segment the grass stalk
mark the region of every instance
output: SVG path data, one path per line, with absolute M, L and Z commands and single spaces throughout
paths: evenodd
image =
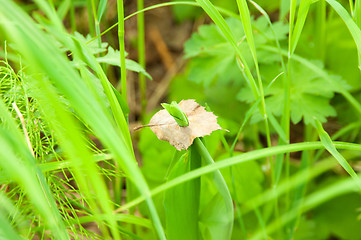
M 315 39 L 314 44 L 315 42 L 315 48 L 317 51 L 317 56 L 323 63 L 325 59 L 326 41 L 326 1 L 324 0 L 319 0 L 316 4 L 316 13 L 315 26 L 316 26 L 314 30 L 315 32 Z
M 139 13 L 137 16 L 137 22 L 138 30 L 137 28 L 138 36 L 138 40 L 137 44 L 138 48 L 138 58 L 139 64 L 144 68 L 142 69 L 146 69 L 145 56 L 145 31 L 144 16 L 144 12 L 139 12 L 144 9 L 144 0 L 137 0 L 137 9 Z M 147 102 L 146 95 L 146 79 L 144 74 L 143 73 L 139 73 L 139 80 L 140 96 L 140 100 L 142 109 L 142 113 L 145 113 L 146 106 Z
M 76 26 L 75 12 L 75 8 L 74 3 L 73 1 L 70 1 L 70 17 L 71 29 L 73 33 L 77 31 Z
M 360 28 L 361 28 L 361 1 L 359 0 L 355 0 L 355 7 L 354 11 L 351 11 L 351 16 L 353 16 L 354 22 L 355 20 L 357 26 Z M 359 66 L 361 66 L 361 53 L 359 52 L 358 51 L 358 56 Z
M 99 19 L 97 13 L 96 3 L 95 1 L 97 0 L 91 0 L 91 6 L 93 17 L 95 29 L 95 33 L 97 36 L 100 35 L 100 24 Z M 101 38 L 98 38 L 98 47 L 101 47 Z
M 94 22 L 95 20 L 94 19 L 92 11 L 93 7 L 92 6 L 92 0 L 86 0 L 87 5 L 88 19 L 88 23 L 90 35 L 94 36 L 95 34 L 95 32 L 94 27 L 95 29 Z
M 125 102 L 126 104 L 127 102 L 127 83 L 126 76 L 125 55 L 125 44 L 124 33 L 125 35 L 124 28 L 124 11 L 123 0 L 117 0 L 118 20 L 118 31 L 119 49 L 120 53 L 121 77 L 121 90 L 122 96 Z
M 260 111 L 264 120 L 265 128 L 266 132 L 267 146 L 270 147 L 271 145 L 271 140 L 268 120 L 265 102 L 265 98 L 264 94 L 263 85 L 260 72 L 259 67 L 256 51 L 256 48 L 253 36 L 253 30 L 252 30 L 250 14 L 246 0 L 237 0 L 238 10 L 239 8 L 240 16 L 242 21 L 243 29 L 244 29 L 248 45 L 251 51 L 256 70 L 258 85 L 259 93 L 259 97 L 261 101 L 261 104 Z
M 133 13 L 124 18 L 124 21 L 129 19 L 141 13 L 155 9 L 163 7 L 167 7 L 177 5 L 186 5 L 190 6 L 201 7 L 198 3 L 194 2 L 184 1 L 177 1 L 175 2 L 170 2 L 153 5 L 136 12 Z M 235 14 L 232 12 L 226 9 L 218 7 L 215 7 L 218 11 L 226 16 L 237 18 L 239 18 L 239 15 Z M 100 37 L 104 35 L 113 29 L 118 26 L 119 23 L 117 22 L 105 30 L 98 36 L 95 37 L 88 42 L 89 43 Z

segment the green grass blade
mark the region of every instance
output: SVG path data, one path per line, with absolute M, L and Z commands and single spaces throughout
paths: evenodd
M 333 184 L 329 186 L 317 191 L 306 197 L 301 209 L 301 213 L 306 212 L 335 197 L 355 191 L 356 184 L 354 179 L 344 179 Z M 281 221 L 279 222 L 274 221 L 268 224 L 267 229 L 267 233 L 270 234 L 296 218 L 299 213 L 297 208 L 296 210 L 292 210 L 285 213 L 281 216 Z M 260 231 L 254 235 L 251 239 L 254 240 L 263 239 L 263 233 L 264 232 Z
M 8 220 L 1 212 L 0 215 L 0 238 L 3 239 L 9 239 L 18 240 L 22 239 L 13 228 Z
M 359 27 L 357 25 L 344 7 L 338 2 L 334 0 L 326 0 L 329 4 L 338 14 L 344 22 L 347 27 L 349 30 L 356 44 L 358 51 L 359 55 L 361 52 L 361 31 Z
M 232 232 L 234 219 L 234 215 L 233 202 L 229 190 L 223 177 L 219 170 L 213 173 L 213 178 L 215 186 L 218 191 L 218 193 L 212 205 L 213 208 L 217 207 L 217 209 L 211 210 L 210 208 L 206 211 L 205 224 L 209 226 L 209 231 L 215 239 L 230 239 Z M 195 146 L 207 165 L 213 165 L 214 162 L 208 151 L 200 139 L 196 138 L 194 141 Z
M 77 38 L 73 37 L 73 40 L 75 44 L 76 56 L 80 56 L 81 60 L 83 61 L 95 71 L 101 83 L 108 100 L 115 120 L 118 126 L 124 134 L 125 140 L 129 146 L 129 148 L 132 148 L 132 144 L 130 134 L 126 134 L 128 133 L 128 125 L 126 121 L 126 115 L 124 115 L 123 109 L 128 112 L 128 108 L 126 102 L 118 100 L 117 91 L 111 84 L 108 80 L 103 70 L 100 65 L 96 60 L 94 56 L 90 52 L 90 51 L 85 44 L 78 40 Z M 95 88 L 90 82 L 89 85 Z M 103 111 L 106 112 L 105 108 Z
M 98 6 L 97 12 L 98 22 L 100 22 L 104 13 L 106 9 L 107 0 L 100 0 Z
M 323 63 L 325 60 L 326 46 L 327 48 L 326 39 L 326 27 L 327 21 L 326 14 L 327 16 L 326 1 L 324 0 L 320 0 L 316 3 L 316 9 L 315 14 L 316 12 L 315 26 L 319 26 L 315 30 L 315 49 L 317 49 L 317 57 L 322 60 Z
M 0 163 L 1 168 L 7 173 L 7 175 L 21 185 L 31 200 L 32 203 L 41 215 L 47 226 L 51 229 L 54 236 L 59 239 L 69 239 L 65 226 L 57 209 L 54 199 L 51 195 L 49 187 L 44 177 L 35 164 L 36 164 L 26 145 L 20 140 L 11 135 L 10 131 L 0 128 L 0 156 L 2 160 Z
M 276 146 L 268 148 L 256 150 L 251 152 L 246 153 L 219 161 L 211 165 L 205 166 L 186 174 L 185 174 L 155 188 L 149 193 L 153 196 L 184 182 L 215 171 L 235 165 L 242 162 L 252 161 L 274 155 L 300 151 L 321 149 L 325 148 L 321 142 L 304 142 L 302 143 L 297 143 L 285 145 Z M 334 142 L 335 146 L 340 149 L 346 149 L 356 151 L 361 151 L 361 145 L 343 142 Z M 142 196 L 126 204 L 115 211 L 119 212 L 132 207 L 140 203 L 146 199 Z
M 61 92 L 65 95 L 76 111 L 81 117 L 94 131 L 104 144 L 112 152 L 119 165 L 132 180 L 137 182 L 137 187 L 142 194 L 147 197 L 147 202 L 157 230 L 163 240 L 163 231 L 153 203 L 149 195 L 149 189 L 134 159 L 133 151 L 124 140 L 129 131 L 123 132 L 116 128 L 113 119 L 110 119 L 108 114 L 102 111 L 106 108 L 94 99 L 97 99 L 84 83 L 65 57 L 47 36 L 37 28 L 30 18 L 26 15 L 10 1 L 5 1 L 0 10 L 2 22 L 0 28 L 5 36 L 17 43 L 18 48 L 24 56 L 28 63 L 31 63 L 34 71 L 38 72 L 39 70 L 47 74 Z M 80 165 L 86 169 L 88 175 L 95 173 L 94 177 L 83 180 L 90 181 L 95 191 L 100 191 L 96 195 L 104 199 L 104 201 L 99 201 L 100 207 L 106 213 L 111 213 L 112 209 L 105 186 L 96 170 L 95 165 L 88 161 L 91 157 L 88 152 L 84 149 L 85 145 L 79 132 L 73 121 L 68 117 L 62 118 L 67 115 L 59 104 L 59 100 L 55 98 L 56 94 L 49 84 L 49 81 L 41 78 L 35 80 L 45 96 L 42 97 L 42 106 L 46 109 L 48 114 L 52 113 L 49 118 L 55 123 L 53 126 L 60 137 L 62 145 L 72 157 L 70 157 L 78 167 L 80 171 L 78 159 L 81 161 Z M 75 48 L 63 30 L 64 37 L 61 39 L 73 52 L 77 50 Z M 108 220 L 112 227 L 113 237 L 120 236 L 117 232 L 116 222 L 110 218 Z M 79 171 L 78 176 L 86 176 L 80 172 Z M 54 108 L 58 111 L 54 117 Z M 17 28 L 12 27 L 16 23 Z M 63 127 L 59 128 L 58 124 Z M 7 24 L 3 24 L 5 20 Z M 52 107 L 46 106 L 50 104 Z
M 301 0 L 300 3 L 298 11 L 297 18 L 294 29 L 292 31 L 292 36 L 290 33 L 291 38 L 290 43 L 290 53 L 288 54 L 292 55 L 293 54 L 295 50 L 299 39 L 302 32 L 302 30 L 306 20 L 311 2 L 311 0 Z
M 131 14 L 124 18 L 124 20 L 127 20 L 141 13 L 143 13 L 147 11 L 163 7 L 171 6 L 176 5 L 186 5 L 200 7 L 200 5 L 199 4 L 195 2 L 183 1 L 177 1 L 173 2 L 169 2 L 157 4 L 150 6 L 141 10 L 135 12 Z M 236 14 L 226 9 L 218 7 L 215 8 L 218 10 L 218 11 L 226 16 L 237 18 L 239 18 L 240 17 Z M 98 38 L 104 35 L 110 31 L 111 30 L 118 26 L 118 22 L 117 22 L 110 27 L 104 31 L 99 35 L 90 40 L 88 43 L 93 41 Z
M 339 163 L 344 169 L 355 181 L 359 186 L 361 191 L 361 182 L 359 178 L 355 172 L 343 156 L 339 153 L 334 145 L 334 144 L 330 137 L 327 133 L 323 128 L 321 123 L 317 120 L 315 120 L 318 133 L 321 141 L 324 146 L 330 154 L 332 154 Z
M 0 112 L 4 123 L 0 125 L 1 137 L 0 141 L 2 142 L 0 150 L 0 155 L 2 155 L 1 168 L 7 172 L 7 177 L 23 186 L 35 206 L 42 215 L 50 228 L 53 230 L 54 234 L 60 238 L 58 239 L 68 239 L 66 230 L 56 206 L 54 199 L 52 196 L 44 176 L 40 170 L 35 164 L 35 160 L 31 155 L 23 136 L 18 130 L 16 124 L 10 115 L 1 99 L 0 100 Z M 25 162 L 20 162 L 17 156 L 22 156 Z
M 137 24 L 138 40 L 137 44 L 138 48 L 138 57 L 139 63 L 143 69 L 146 69 L 145 54 L 145 35 L 144 16 L 144 12 L 140 12 L 137 16 Z M 142 108 L 142 111 L 144 114 L 146 106 L 147 102 L 146 95 L 146 82 L 145 75 L 141 73 L 139 73 L 139 80 L 140 96 L 140 100 Z M 144 9 L 144 0 L 137 0 L 137 10 L 140 11 Z
M 255 99 L 259 99 L 259 90 L 256 84 L 253 76 L 243 56 L 238 47 L 230 28 L 229 27 L 222 16 L 209 0 L 197 0 L 198 3 L 219 28 L 227 40 L 235 50 L 237 57 L 237 61 L 238 65 L 240 68 L 242 73 L 250 86 L 255 97 Z
M 250 14 L 246 0 L 237 0 L 238 9 L 240 14 L 241 19 L 243 28 L 244 30 L 247 41 L 256 67 L 258 70 L 258 61 L 256 52 L 256 48 L 254 40 L 251 22 Z
M 64 19 L 66 15 L 69 11 L 71 6 L 71 0 L 66 0 L 62 2 L 57 9 L 57 13 L 60 19 Z
M 260 72 L 259 67 L 256 51 L 256 46 L 254 40 L 251 22 L 250 14 L 246 0 L 237 0 L 237 3 L 241 18 L 243 27 L 247 41 L 249 47 L 252 55 L 256 70 L 258 82 L 258 86 L 261 102 L 260 112 L 264 120 L 265 125 L 267 142 L 267 146 L 271 146 L 271 140 L 269 128 L 268 119 L 265 102 L 264 95 L 263 85 Z
M 124 11 L 123 0 L 117 0 L 118 21 L 118 33 L 119 49 L 120 53 L 121 73 L 121 91 L 125 102 L 127 103 L 127 84 L 126 74 L 125 53 L 125 46 L 124 33 L 125 35 L 124 28 Z
M 288 0 L 280 0 L 281 4 L 280 2 L 280 12 L 279 19 L 282 21 L 286 16 L 290 9 L 290 1 Z

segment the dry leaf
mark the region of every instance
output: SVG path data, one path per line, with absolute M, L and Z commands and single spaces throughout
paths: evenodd
M 201 106 L 192 99 L 187 100 L 183 100 L 178 104 L 180 108 L 186 115 L 189 121 L 189 125 L 186 127 L 180 127 L 176 122 L 172 116 L 164 109 L 157 112 L 151 119 L 149 125 L 151 129 L 157 136 L 161 140 L 168 141 L 172 145 L 178 150 L 187 149 L 193 142 L 196 137 L 201 137 L 207 135 L 216 130 L 222 129 L 217 123 L 217 117 L 211 112 L 207 112 L 203 106 Z

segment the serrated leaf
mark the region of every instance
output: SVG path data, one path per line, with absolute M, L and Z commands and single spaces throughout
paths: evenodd
M 85 38 L 81 33 L 75 32 L 74 35 L 75 38 L 79 41 L 87 45 L 87 47 L 92 54 L 95 55 L 97 54 L 106 52 L 109 44 L 105 42 L 102 42 L 100 48 L 97 41 L 91 41 L 92 39 L 91 35 L 88 34 Z
M 189 121 L 189 125 L 186 127 L 180 127 L 169 113 L 165 109 L 161 110 L 154 115 L 151 119 L 149 123 L 150 128 L 157 136 L 161 140 L 168 141 L 172 145 L 178 150 L 187 149 L 193 142 L 196 137 L 202 137 L 209 134 L 214 131 L 222 128 L 218 125 L 217 121 L 217 117 L 211 112 L 207 112 L 204 107 L 201 106 L 192 99 L 187 100 L 182 100 L 179 104 L 180 109 L 185 113 Z
M 306 124 L 314 124 L 314 117 L 322 122 L 326 122 L 327 117 L 336 116 L 336 112 L 329 102 L 335 93 L 339 91 L 340 87 L 347 89 L 348 87 L 346 83 L 339 76 L 333 75 L 327 75 L 327 79 L 321 77 L 314 71 L 296 62 L 294 62 L 292 66 L 292 73 L 291 92 L 290 96 L 291 100 L 290 105 L 292 122 L 296 124 L 303 119 Z M 266 103 L 267 109 L 275 115 L 280 116 L 283 110 L 283 94 L 284 90 L 281 82 L 277 82 L 265 93 L 266 97 Z M 249 102 L 255 101 L 250 89 L 243 88 L 238 95 L 238 100 Z M 262 119 L 257 109 L 254 118 L 251 120 L 254 122 Z M 316 62 L 319 66 L 321 63 Z
M 234 80 L 238 80 L 242 77 L 236 62 L 236 55 L 234 49 L 224 36 L 216 25 L 211 24 L 209 25 L 204 25 L 199 28 L 198 33 L 193 34 L 191 38 L 185 43 L 185 54 L 187 58 L 191 58 L 189 65 L 190 66 L 189 79 L 196 82 L 201 83 L 208 87 L 213 81 L 228 82 Z M 227 18 L 226 22 L 231 30 L 245 59 L 249 66 L 253 66 L 252 56 L 247 45 L 241 21 L 234 18 Z M 267 21 L 264 17 L 260 17 L 256 20 L 252 20 L 254 39 L 256 46 L 263 44 L 273 43 L 275 37 L 268 25 Z M 278 40 L 285 40 L 288 32 L 288 25 L 278 22 L 273 25 Z M 260 54 L 259 62 L 269 64 L 270 62 L 279 61 L 279 56 L 261 50 L 257 50 L 257 54 Z
M 105 56 L 99 57 L 96 58 L 99 63 L 104 63 L 109 64 L 115 66 L 119 66 L 120 68 L 120 52 L 117 50 L 112 49 L 114 48 L 108 47 L 108 51 L 106 55 Z M 152 79 L 150 75 L 146 72 L 144 68 L 136 62 L 132 60 L 128 59 L 125 59 L 126 65 L 126 69 L 130 70 L 135 72 L 142 73 L 147 77 L 150 79 Z

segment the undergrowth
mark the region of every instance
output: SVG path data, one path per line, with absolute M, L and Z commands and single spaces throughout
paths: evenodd
M 174 1 L 148 6 L 141 0 L 137 1 L 137 12 L 127 16 L 127 2 L 105 0 L 57 1 L 35 0 L 33 4 L 25 1 L 0 0 L 0 161 L 0 239 L 360 239 L 360 149 L 360 59 L 361 39 L 360 2 L 327 0 L 275 1 L 218 0 Z M 171 7 L 175 27 L 185 22 L 202 23 L 184 44 L 185 66 L 172 75 L 166 98 L 171 105 L 163 104 L 169 114 L 164 123 L 147 126 L 156 109 L 147 112 L 147 106 L 162 86 L 147 71 L 146 57 L 147 27 L 147 12 Z M 203 107 L 217 116 L 218 125 L 205 129 L 206 134 L 184 134 L 192 140 L 181 148 L 172 141 L 177 130 L 192 130 L 193 114 Z M 130 59 L 132 48 L 127 46 L 125 21 L 137 16 L 138 36 L 129 44 L 138 49 L 138 62 Z M 201 105 L 192 109 L 180 108 L 175 102 L 191 98 Z M 155 127 L 168 126 L 164 133 L 170 142 L 160 141 Z M 197 117 L 203 127 L 213 124 L 211 117 Z M 131 93 L 136 93 L 136 106 L 132 102 Z M 136 84 L 129 80 L 138 75 Z M 114 16 L 112 21 L 106 14 Z M 133 130 L 134 123 L 139 130 Z

